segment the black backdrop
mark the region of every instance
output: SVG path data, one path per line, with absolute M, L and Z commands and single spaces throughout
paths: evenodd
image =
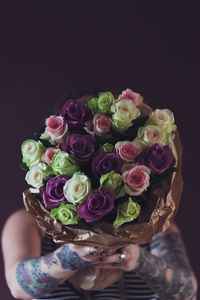
M 199 240 L 199 174 L 199 99 L 200 89 L 199 84 L 200 54 L 199 33 L 200 26 L 199 9 L 194 2 L 186 2 L 186 6 L 182 2 L 158 1 L 72 1 L 52 1 L 25 1 L 5 2 L 0 11 L 0 66 L 1 136 L 1 194 L 0 221 L 1 229 L 9 214 L 23 206 L 21 193 L 27 186 L 24 179 L 24 173 L 17 167 L 20 160 L 20 145 L 23 140 L 32 137 L 32 133 L 40 126 L 45 118 L 60 102 L 68 91 L 82 87 L 93 86 L 98 87 L 118 93 L 128 87 L 142 94 L 146 102 L 154 108 L 169 108 L 174 112 L 184 147 L 183 168 L 184 190 L 180 208 L 176 220 L 182 231 L 192 265 L 199 280 L 200 277 L 199 258 L 200 249 Z M 4 280 L 2 262 L 1 281 L 0 285 L 1 299 L 12 299 Z

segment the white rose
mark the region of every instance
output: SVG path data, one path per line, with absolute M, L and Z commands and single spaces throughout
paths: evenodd
M 131 100 L 120 100 L 120 101 L 116 103 L 111 106 L 111 112 L 113 112 L 115 116 L 114 117 L 115 120 L 119 120 L 125 124 L 127 124 L 131 122 L 133 120 L 140 116 L 140 110 L 135 106 Z
M 168 109 L 156 109 L 156 110 L 152 112 L 149 116 L 148 124 L 153 124 L 164 127 L 167 131 L 169 133 L 170 133 L 175 130 L 176 130 L 176 126 L 174 123 L 174 117 L 173 112 Z
M 155 143 L 158 143 L 164 145 L 169 145 L 169 138 L 166 129 L 157 125 L 153 125 L 149 124 L 139 128 L 138 131 L 136 139 L 135 138 L 134 142 L 142 146 L 143 148 L 148 147 Z
M 68 202 L 69 202 L 75 205 L 81 203 L 87 198 L 91 191 L 91 184 L 90 180 L 84 173 L 80 172 L 75 172 L 77 173 L 74 173 L 73 177 L 67 181 L 63 189 L 64 194 Z
M 42 144 L 41 142 L 38 142 L 32 139 L 27 139 L 29 140 L 26 140 L 22 143 L 21 150 L 23 158 L 23 162 L 29 167 L 32 167 L 36 165 L 40 162 L 42 156 L 45 151 L 45 149 Z
M 42 185 L 43 187 L 43 180 L 49 179 L 48 178 L 51 173 L 50 168 L 44 163 L 40 163 L 36 166 L 33 166 L 27 173 L 25 179 L 29 185 L 33 186 L 34 188 L 39 189 Z

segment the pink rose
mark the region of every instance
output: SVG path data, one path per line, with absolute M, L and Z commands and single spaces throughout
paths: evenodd
M 127 89 L 123 91 L 119 98 L 123 100 L 131 100 L 135 106 L 139 106 L 143 101 L 143 97 L 138 93 L 133 92 L 131 89 Z
M 126 192 L 130 195 L 138 196 L 138 195 L 142 194 L 143 191 L 146 190 L 150 183 L 150 178 L 149 173 L 150 175 L 150 169 L 147 167 L 143 165 L 137 165 L 135 166 L 129 170 L 125 171 L 122 175 L 123 182 L 125 183 L 124 186 Z
M 94 132 L 98 135 L 103 135 L 104 133 L 108 133 L 110 131 L 111 123 L 110 119 L 106 116 L 101 114 L 96 114 L 93 119 Z
M 47 164 L 51 167 L 52 163 L 52 159 L 55 153 L 62 150 L 58 149 L 57 149 L 50 147 L 49 149 L 48 147 L 46 151 L 41 158 L 41 160 Z
M 45 122 L 46 126 L 46 131 L 50 137 L 51 141 L 55 144 L 56 143 L 61 144 L 64 140 L 67 133 L 68 128 L 68 124 L 67 124 L 62 116 L 58 116 L 52 115 L 51 116 L 47 118 Z
M 133 142 L 129 141 L 124 141 L 116 143 L 115 147 L 117 152 L 123 160 L 130 162 L 133 162 L 135 159 L 141 152 L 142 151 L 140 146 Z

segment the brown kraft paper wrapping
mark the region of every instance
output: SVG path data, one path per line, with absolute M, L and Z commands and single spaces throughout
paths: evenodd
M 104 248 L 120 248 L 128 244 L 141 244 L 150 242 L 155 235 L 168 229 L 174 218 L 178 210 L 182 192 L 183 184 L 181 172 L 182 152 L 182 147 L 178 132 L 179 131 L 175 131 L 172 145 L 172 151 L 176 161 L 175 166 L 177 170 L 160 183 L 153 186 L 150 196 L 148 200 L 147 208 L 140 212 L 137 223 L 127 223 L 115 229 L 111 223 L 100 221 L 94 223 L 93 228 L 89 230 L 84 225 L 80 224 L 68 226 L 62 224 L 51 216 L 50 213 L 34 195 L 28 189 L 23 194 L 24 204 L 28 213 L 30 213 L 36 220 L 38 224 L 44 231 L 53 236 L 53 240 L 57 243 L 58 247 L 66 243 L 72 243 L 83 246 L 92 246 Z M 76 280 L 73 278 L 70 280 L 77 289 L 80 288 L 87 290 L 100 290 L 111 284 L 122 276 L 122 273 L 119 269 L 114 272 L 111 270 L 101 270 L 92 268 L 87 270 L 88 278 L 86 278 L 86 268 L 75 274 Z M 149 114 L 151 108 L 143 103 L 140 107 L 143 115 Z

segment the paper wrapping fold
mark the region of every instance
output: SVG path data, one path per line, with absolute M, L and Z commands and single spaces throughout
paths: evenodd
M 78 225 L 65 226 L 51 216 L 49 211 L 45 209 L 41 202 L 27 190 L 23 193 L 24 204 L 28 213 L 30 213 L 36 220 L 39 226 L 46 232 L 52 235 L 54 240 L 57 244 L 59 246 L 65 243 L 72 243 L 84 246 L 95 246 L 103 248 L 120 248 L 128 244 L 134 243 L 139 244 L 147 243 L 151 241 L 154 235 L 160 232 L 164 232 L 171 224 L 178 209 L 182 192 L 183 184 L 181 172 L 182 152 L 182 147 L 178 132 L 177 130 L 174 135 L 172 146 L 172 151 L 176 161 L 175 167 L 177 168 L 177 171 L 168 176 L 165 180 L 160 183 L 153 186 L 150 196 L 147 202 L 147 206 L 139 215 L 137 223 L 127 223 L 115 229 L 111 223 L 101 221 L 94 223 L 93 228 L 89 230 L 83 225 L 77 224 Z M 149 114 L 151 108 L 143 103 L 140 107 L 143 115 Z M 107 275 L 108 281 L 105 280 L 105 286 L 103 288 L 108 285 L 109 277 Z M 89 288 L 88 284 L 88 289 L 96 289 L 95 286 Z M 118 278 L 122 275 L 119 271 Z

